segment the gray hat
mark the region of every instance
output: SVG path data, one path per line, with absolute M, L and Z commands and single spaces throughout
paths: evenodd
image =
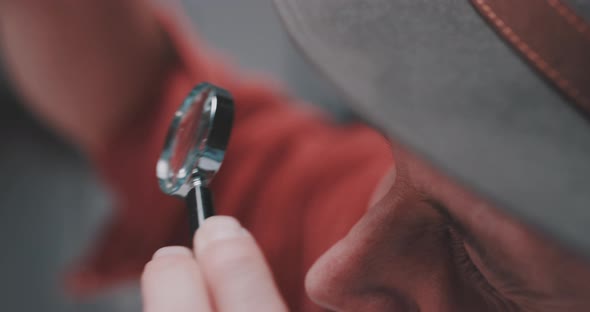
M 409 146 L 450 175 L 512 214 L 539 227 L 564 243 L 590 256 L 590 121 L 518 55 L 510 45 L 503 41 L 467 0 L 275 0 L 276 5 L 290 33 L 301 48 L 328 77 L 349 96 L 356 112 L 375 127 Z M 578 1 L 578 14 L 590 14 L 590 1 Z

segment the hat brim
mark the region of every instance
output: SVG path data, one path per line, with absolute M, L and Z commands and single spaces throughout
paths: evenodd
M 276 6 L 294 40 L 318 67 L 350 98 L 354 110 L 367 121 L 388 135 L 406 144 L 448 174 L 515 216 L 538 227 L 586 255 L 590 254 L 590 122 L 530 67 L 488 26 L 468 1 L 438 0 L 375 0 L 367 1 L 345 0 L 320 1 L 310 0 L 275 0 Z

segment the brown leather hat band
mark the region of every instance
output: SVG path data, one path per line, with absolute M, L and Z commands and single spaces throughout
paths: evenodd
M 558 0 L 470 0 L 477 9 L 490 23 L 500 35 L 504 38 L 526 58 L 531 64 L 568 97 L 586 112 L 590 114 L 590 26 L 570 8 Z

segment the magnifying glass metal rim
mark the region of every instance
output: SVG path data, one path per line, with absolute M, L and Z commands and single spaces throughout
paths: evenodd
M 197 185 L 207 185 L 221 166 L 229 139 L 233 122 L 233 100 L 228 91 L 208 83 L 202 83 L 194 87 L 175 114 L 168 131 L 162 152 L 157 164 L 157 175 L 159 186 L 164 193 L 175 196 L 186 197 L 189 191 Z M 193 108 L 195 101 L 199 101 L 204 95 L 202 112 L 206 106 L 210 106 L 208 116 L 207 128 L 204 135 L 197 144 L 198 148 L 191 148 L 179 172 L 173 172 L 174 168 L 171 168 L 170 163 L 177 144 L 177 136 L 180 125 L 189 110 Z

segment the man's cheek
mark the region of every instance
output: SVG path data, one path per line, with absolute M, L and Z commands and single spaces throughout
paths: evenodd
M 465 292 L 464 285 L 459 285 L 457 275 L 449 245 L 446 221 L 428 204 L 418 200 L 412 200 L 388 207 L 374 207 L 353 228 L 346 237 L 335 245 L 318 260 L 309 272 L 306 279 L 306 288 L 311 298 L 316 302 L 331 309 L 353 304 L 358 307 L 364 307 L 359 301 L 371 300 L 381 302 L 383 306 L 418 306 L 424 310 L 453 311 L 455 292 Z M 441 306 L 430 306 L 435 303 Z

